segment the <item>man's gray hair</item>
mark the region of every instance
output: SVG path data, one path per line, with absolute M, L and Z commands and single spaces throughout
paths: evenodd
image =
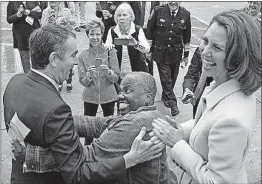
M 65 46 L 65 44 L 70 36 L 76 38 L 75 34 L 64 27 L 62 26 L 51 24 L 49 24 L 40 28 L 39 28 L 32 32 L 29 39 L 29 48 L 32 65 L 33 70 L 34 69 L 45 69 L 48 64 L 50 63 L 49 58 L 49 57 L 52 52 L 56 52 L 58 56 L 62 59 L 63 59 L 66 51 Z

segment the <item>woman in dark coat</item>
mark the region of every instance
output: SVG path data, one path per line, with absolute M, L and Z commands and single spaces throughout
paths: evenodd
M 26 1 L 25 4 L 21 1 L 16 1 L 12 2 L 9 2 L 7 8 L 7 21 L 9 24 L 13 24 L 12 30 L 13 34 L 13 41 L 14 45 L 13 46 L 14 48 L 18 48 L 21 58 L 23 68 L 25 73 L 26 73 L 30 70 L 29 51 L 29 37 L 32 32 L 36 29 L 40 27 L 40 23 L 38 19 L 41 19 L 42 13 L 39 2 L 35 1 Z

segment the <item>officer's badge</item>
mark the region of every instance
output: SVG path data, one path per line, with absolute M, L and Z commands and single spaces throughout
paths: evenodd
M 165 20 L 161 18 L 160 21 L 160 22 L 164 23 L 165 21 Z
M 116 7 L 113 3 L 110 7 L 111 10 L 115 10 L 116 8 Z
M 182 18 L 181 23 L 182 24 L 186 23 L 185 22 Z
M 153 9 L 149 17 L 149 21 L 151 19 L 154 13 L 154 9 Z

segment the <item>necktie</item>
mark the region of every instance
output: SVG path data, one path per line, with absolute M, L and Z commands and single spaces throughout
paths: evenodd
M 204 89 L 207 77 L 205 73 L 206 72 L 202 72 L 202 73 L 198 82 L 196 89 L 194 93 L 195 97 L 192 101 L 192 105 L 195 105 L 197 100 L 198 99 L 199 99 L 202 94 L 203 90 Z
M 172 18 L 173 21 L 176 15 L 176 12 L 174 11 L 171 12 Z

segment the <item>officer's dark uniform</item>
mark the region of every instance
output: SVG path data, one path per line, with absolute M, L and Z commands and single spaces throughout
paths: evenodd
M 188 88 L 190 91 L 195 92 L 196 88 L 200 78 L 202 71 L 202 65 L 201 54 L 198 46 L 195 51 L 192 58 L 186 74 L 184 77 L 184 81 L 182 85 L 183 89 L 183 95 L 185 91 L 185 88 Z M 197 108 L 200 98 L 198 98 L 195 105 L 193 105 L 193 119 L 195 116 Z M 213 79 L 212 77 L 207 77 L 206 82 L 204 87 L 209 86 Z M 203 91 L 202 92 L 203 94 Z
M 176 116 L 179 112 L 177 108 L 177 101 L 173 89 L 178 75 L 180 63 L 182 59 L 183 50 L 185 45 L 189 46 L 190 41 L 191 37 L 191 26 L 190 13 L 185 8 L 181 7 L 178 9 L 175 17 L 172 16 L 168 4 L 155 7 L 149 19 L 147 27 L 147 31 L 146 36 L 148 40 L 152 40 L 153 42 L 151 49 L 152 53 L 152 58 L 157 64 L 161 83 L 163 91 L 162 94 L 162 101 L 167 102 L 171 109 L 171 114 Z M 189 51 L 189 48 L 187 47 L 186 51 Z

